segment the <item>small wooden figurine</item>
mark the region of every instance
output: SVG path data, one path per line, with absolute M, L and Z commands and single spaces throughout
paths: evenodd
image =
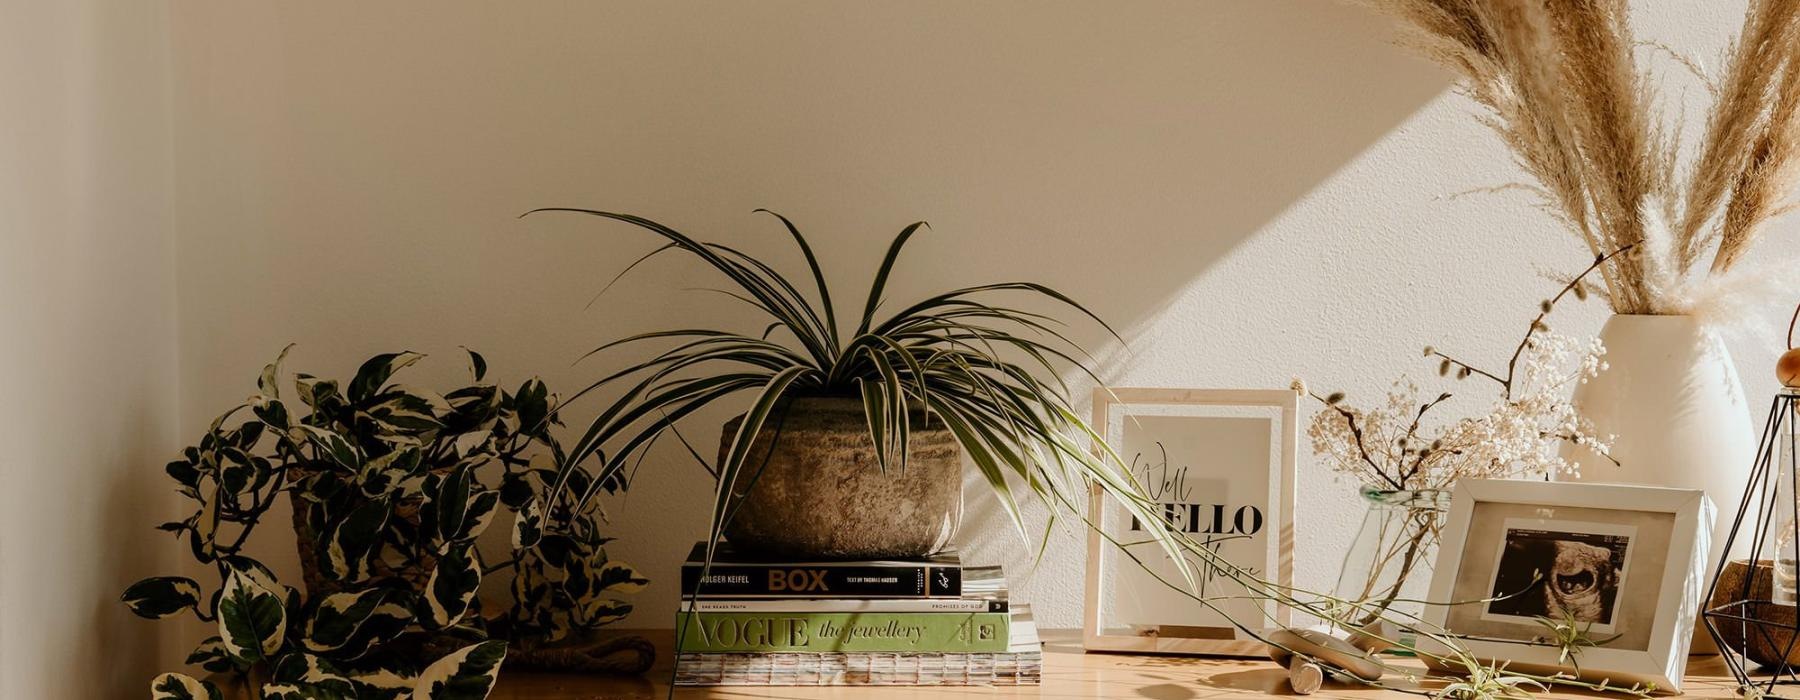
M 1269 633 L 1269 655 L 1272 660 L 1288 669 L 1290 684 L 1295 693 L 1307 696 L 1322 687 L 1327 671 L 1345 673 L 1366 681 L 1380 680 L 1383 672 L 1382 664 L 1370 658 L 1372 653 L 1345 640 L 1320 631 L 1300 629 L 1284 629 Z

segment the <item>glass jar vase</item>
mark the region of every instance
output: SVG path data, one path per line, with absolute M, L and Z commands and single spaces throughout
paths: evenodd
M 1384 618 L 1404 628 L 1422 613 L 1442 529 L 1451 502 L 1448 490 L 1386 490 L 1364 485 L 1359 492 L 1368 507 L 1362 524 L 1344 559 L 1334 594 L 1342 602 L 1336 623 L 1350 629 L 1363 628 Z M 1413 635 L 1402 634 L 1403 643 Z

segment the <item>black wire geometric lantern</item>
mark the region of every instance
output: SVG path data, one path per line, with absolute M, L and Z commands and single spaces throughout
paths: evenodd
M 1745 697 L 1800 699 L 1800 617 L 1796 616 L 1795 584 L 1796 546 L 1800 544 L 1800 504 L 1794 489 L 1800 451 L 1794 426 L 1800 410 L 1800 388 L 1787 386 L 1774 397 L 1742 503 L 1738 507 L 1721 561 L 1715 572 L 1702 617 Z M 1749 543 L 1749 560 L 1734 562 L 1729 552 L 1739 542 Z

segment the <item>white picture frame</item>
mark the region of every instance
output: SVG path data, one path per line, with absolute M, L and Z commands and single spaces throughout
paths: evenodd
M 1455 605 L 1429 604 L 1422 617 L 1428 629 L 1447 631 L 1483 663 L 1505 663 L 1508 669 L 1539 674 L 1566 673 L 1619 686 L 1654 685 L 1658 692 L 1679 693 L 1704 589 L 1715 508 L 1702 490 L 1638 486 L 1515 480 L 1462 480 L 1457 483 L 1430 589 L 1430 601 L 1477 601 Z M 1590 636 L 1608 643 L 1580 649 L 1574 663 L 1559 662 L 1560 648 L 1531 639 L 1545 631 L 1535 617 L 1556 618 L 1566 614 L 1596 625 Z M 1446 644 L 1422 634 L 1418 643 L 1428 665 L 1441 666 L 1430 657 L 1450 652 Z M 1526 565 L 1542 575 L 1523 589 L 1504 581 L 1520 581 Z
M 1238 561 L 1287 586 L 1293 581 L 1295 459 L 1297 450 L 1298 393 L 1292 390 L 1102 388 L 1095 391 L 1092 426 L 1131 466 L 1136 455 L 1128 453 L 1138 441 L 1154 440 L 1163 461 L 1159 486 L 1170 487 L 1171 503 L 1188 509 L 1172 518 L 1189 517 L 1190 526 L 1201 521 L 1223 523 L 1229 505 L 1234 531 L 1238 520 L 1252 520 L 1260 513 L 1261 527 L 1228 547 L 1254 561 Z M 1230 656 L 1265 656 L 1267 645 L 1197 603 L 1155 581 L 1096 530 L 1090 530 L 1084 600 L 1084 648 L 1093 651 Z M 1259 630 L 1290 624 L 1290 610 L 1274 603 L 1235 602 L 1252 608 L 1236 617 L 1241 622 L 1265 621 Z M 1123 526 L 1121 509 L 1096 488 L 1090 495 L 1089 517 L 1096 527 Z M 1188 493 L 1189 502 L 1174 499 L 1185 480 L 1168 478 L 1171 468 L 1195 481 L 1208 480 L 1208 491 L 1243 496 L 1229 504 L 1206 493 Z M 1165 553 L 1135 539 L 1145 561 L 1168 563 Z M 1155 432 L 1167 431 L 1168 442 L 1180 442 L 1181 453 L 1169 457 L 1167 442 Z M 1180 467 L 1170 467 L 1169 460 L 1184 460 Z

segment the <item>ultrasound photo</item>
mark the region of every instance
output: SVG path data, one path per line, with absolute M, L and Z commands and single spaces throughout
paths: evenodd
M 1613 622 L 1630 539 L 1627 535 L 1508 528 L 1491 592 L 1495 599 L 1487 605 L 1487 614 L 1526 618 L 1545 617 L 1556 619 L 1571 617 L 1578 622 L 1609 625 Z

